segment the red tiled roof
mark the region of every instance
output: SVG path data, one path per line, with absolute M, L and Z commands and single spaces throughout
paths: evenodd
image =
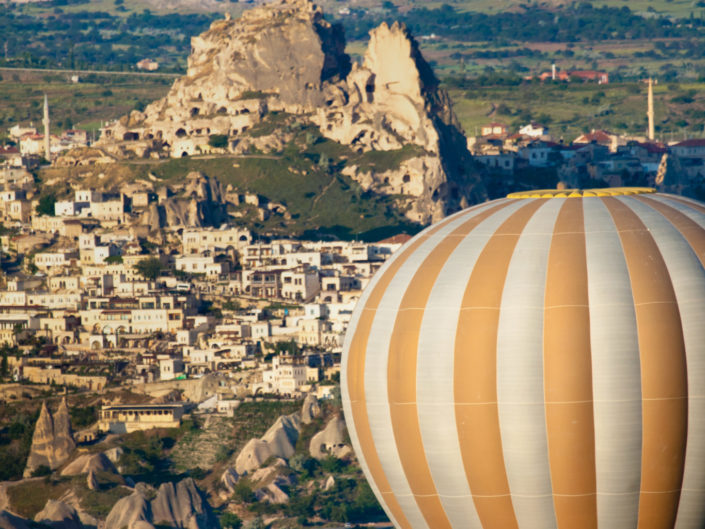
M 644 148 L 647 152 L 652 153 L 661 154 L 667 152 L 667 148 L 664 144 L 660 143 L 655 143 L 646 142 L 642 143 L 638 143 L 638 146 Z
M 605 131 L 600 130 L 596 130 L 589 133 L 584 134 L 578 137 L 574 142 L 577 143 L 589 143 L 593 142 L 602 143 L 606 143 L 611 142 L 611 135 Z
M 674 146 L 679 147 L 705 147 L 705 139 L 699 139 L 693 138 L 695 139 L 691 139 L 685 140 L 679 143 L 674 145 Z

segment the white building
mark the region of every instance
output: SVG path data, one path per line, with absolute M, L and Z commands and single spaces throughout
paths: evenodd
M 230 270 L 227 262 L 216 262 L 214 256 L 188 255 L 176 257 L 175 262 L 175 266 L 176 270 L 194 274 L 204 274 L 207 276 L 218 276 L 226 273 Z
M 282 286 L 281 290 L 283 298 L 299 301 L 309 301 L 317 295 L 321 288 L 318 271 L 310 268 L 296 268 L 298 269 L 284 271 L 281 275 Z
M 184 229 L 182 236 L 182 250 L 183 254 L 189 254 L 202 253 L 206 251 L 226 250 L 230 247 L 237 249 L 243 248 L 251 243 L 251 234 L 249 230 L 242 228 L 233 227 L 224 229 L 203 228 L 197 229 Z
M 274 356 L 271 369 L 263 371 L 263 387 L 264 391 L 269 391 L 280 394 L 286 394 L 290 395 L 299 391 L 301 387 L 307 384 L 307 373 L 306 366 L 302 358 L 298 357 L 280 356 Z
M 58 269 L 67 266 L 76 265 L 79 257 L 78 253 L 72 250 L 58 250 L 51 252 L 43 252 L 35 254 L 34 263 L 40 270 Z
M 519 129 L 519 133 L 523 135 L 535 138 L 540 138 L 549 134 L 549 128 L 536 123 L 529 123 Z

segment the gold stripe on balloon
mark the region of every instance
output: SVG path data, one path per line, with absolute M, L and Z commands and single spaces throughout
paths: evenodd
M 368 417 L 364 384 L 367 343 L 377 309 L 390 283 L 403 264 L 426 240 L 444 226 L 448 222 L 441 222 L 413 241 L 389 266 L 373 289 L 362 311 L 348 350 L 347 379 L 353 422 L 363 456 L 373 480 L 376 484 L 383 501 L 400 527 L 404 529 L 412 529 L 390 486 L 374 444 Z
M 496 352 L 499 315 L 505 279 L 514 250 L 521 233 L 530 219 L 545 200 L 536 200 L 528 203 L 506 220 L 492 236 L 481 253 L 473 270 L 463 296 L 455 343 L 454 391 L 456 420 L 464 468 L 478 515 L 484 529 L 517 529 L 517 522 L 512 503 L 502 449 L 497 400 L 496 373 Z
M 663 215 L 681 234 L 686 240 L 693 250 L 703 266 L 705 266 L 705 230 L 699 225 L 682 212 L 670 206 L 659 201 L 644 197 L 637 198 Z
M 588 278 L 583 210 L 583 200 L 570 199 L 565 201 L 556 221 L 548 259 L 544 311 L 544 389 L 549 461 L 556 521 L 559 529 L 596 529 L 597 522 L 596 476 L 589 305 L 587 282 Z
M 362 310 L 347 352 L 347 380 L 352 420 L 350 427 L 355 429 L 362 454 L 372 478 L 382 497 L 382 502 L 402 529 L 412 528 L 391 488 L 375 446 L 368 417 L 365 390 L 365 370 L 368 339 L 377 309 L 392 280 L 403 265 L 422 244 L 455 219 L 455 217 L 449 217 L 424 231 L 394 258 L 375 285 Z M 472 214 L 471 210 L 463 214 Z
M 429 526 L 435 529 L 452 528 L 440 501 L 431 475 L 422 440 L 416 401 L 417 362 L 419 335 L 425 309 L 432 289 L 438 276 L 449 257 L 466 236 L 480 223 L 510 203 L 506 202 L 475 216 L 444 237 L 420 266 L 406 289 L 395 322 L 389 346 L 388 389 L 392 425 L 401 463 L 410 487 L 421 511 Z
M 666 265 L 656 243 L 646 227 L 632 210 L 618 199 L 605 197 L 604 202 L 612 216 L 620 236 L 630 276 L 636 311 L 641 364 L 643 433 L 642 464 L 638 529 L 660 529 L 673 527 L 675 523 L 684 470 L 687 428 L 687 385 L 685 347 L 677 300 Z
M 705 214 L 705 208 L 702 204 L 689 201 L 682 198 L 682 197 L 670 195 L 665 195 L 668 199 L 679 203 L 695 210 L 702 214 Z

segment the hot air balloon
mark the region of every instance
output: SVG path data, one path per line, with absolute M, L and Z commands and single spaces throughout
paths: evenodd
M 687 198 L 657 193 L 648 188 L 615 188 L 600 190 L 535 191 L 515 194 L 456 213 L 413 237 L 379 270 L 363 293 L 351 319 L 344 346 L 341 385 L 345 417 L 355 451 L 370 485 L 393 523 L 403 529 L 481 528 L 486 529 L 691 529 L 705 526 L 705 205 Z

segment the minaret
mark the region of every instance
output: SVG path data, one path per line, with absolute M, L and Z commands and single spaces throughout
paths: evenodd
M 648 125 L 648 139 L 653 141 L 655 136 L 654 119 L 653 91 L 653 79 L 649 77 L 648 81 L 648 107 L 647 111 Z
M 47 161 L 51 161 L 50 140 L 50 129 L 49 108 L 47 95 L 45 93 L 44 98 L 44 115 L 43 119 L 44 129 L 44 137 L 45 157 Z

